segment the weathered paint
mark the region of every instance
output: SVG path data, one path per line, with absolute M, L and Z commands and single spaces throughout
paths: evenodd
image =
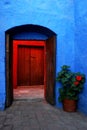
M 57 40 L 56 51 L 57 49 L 56 56 L 56 73 L 60 70 L 60 66 L 64 65 L 65 64 L 70 65 L 72 70 L 75 71 L 81 71 L 85 73 L 86 73 L 86 65 L 87 67 L 86 58 L 86 30 L 87 32 L 86 7 L 87 3 L 86 0 L 82 1 L 78 0 L 74 3 L 73 0 L 63 0 L 65 1 L 59 0 L 23 0 L 25 1 L 17 0 L 12 0 L 14 1 L 6 0 L 2 0 L 4 1 L 0 1 L 0 6 L 1 4 L 0 11 L 0 69 L 0 108 L 2 111 L 5 107 L 5 103 L 6 91 L 5 87 L 6 83 L 5 78 L 5 31 L 13 27 L 27 24 L 40 25 L 48 28 L 57 34 Z M 80 101 L 79 104 L 79 110 L 83 111 L 83 112 L 87 113 L 87 102 L 86 104 L 87 96 L 87 88 L 86 85 L 84 91 L 81 95 Z M 57 107 L 61 107 L 61 105 L 58 101 L 58 88 L 59 88 L 58 84 L 56 84 L 55 89 L 55 95 L 56 105 Z M 32 35 L 34 38 L 39 37 L 36 39 L 45 39 L 48 37 L 41 35 L 43 34 L 37 34 L 37 37 L 34 33 L 29 35 L 29 39 L 32 39 Z M 13 39 L 17 39 L 24 36 L 22 33 L 20 36 L 16 35 Z M 84 108 L 82 108 L 82 104 L 84 104 Z M 27 37 L 26 33 L 25 35 L 25 39 Z

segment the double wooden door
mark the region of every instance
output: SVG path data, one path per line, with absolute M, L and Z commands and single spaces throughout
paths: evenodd
M 45 74 L 44 76 L 45 69 L 44 62 L 45 62 L 44 58 L 45 60 L 44 50 L 45 52 L 45 42 L 43 41 L 24 41 L 14 40 L 13 43 L 13 84 L 14 88 L 17 88 L 17 86 L 25 86 L 40 85 L 44 85 L 44 80 Z

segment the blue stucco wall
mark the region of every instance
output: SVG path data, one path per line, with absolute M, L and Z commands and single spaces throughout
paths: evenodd
M 3 110 L 5 106 L 5 97 L 6 93 L 5 84 L 5 31 L 13 27 L 22 25 L 31 24 L 36 25 L 40 25 L 48 28 L 57 34 L 57 46 L 56 51 L 57 49 L 56 56 L 56 73 L 60 70 L 60 66 L 64 65 L 65 64 L 70 65 L 72 70 L 75 71 L 79 70 L 85 72 L 86 74 L 86 67 L 87 63 L 84 67 L 84 63 L 86 63 L 86 59 L 85 61 L 86 56 L 86 48 L 83 46 L 81 46 L 82 44 L 84 45 L 86 44 L 86 34 L 80 34 L 80 33 L 84 32 L 82 30 L 82 28 L 80 28 L 80 24 L 82 27 L 83 23 L 84 22 L 79 23 L 79 17 L 80 16 L 76 17 L 82 12 L 79 13 L 79 5 L 81 2 L 79 3 L 80 0 L 77 0 L 76 4 L 75 2 L 74 4 L 73 0 L 63 0 L 65 1 L 59 0 L 29 0 L 12 0 L 14 1 L 8 0 L 2 0 L 4 1 L 0 1 L 0 6 L 1 4 L 0 11 L 0 69 L 0 96 L 0 109 Z M 55 89 L 56 105 L 57 107 L 61 107 L 61 105 L 58 101 L 58 91 L 59 87 L 58 84 L 56 84 Z M 38 38 L 41 38 L 46 39 L 46 37 L 41 35 L 36 34 L 35 34 L 34 33 L 29 35 L 29 38 L 31 38 L 33 34 L 33 37 L 36 38 L 36 35 L 37 35 Z M 81 105 L 85 100 L 84 96 L 83 96 L 80 103 L 79 104 L 79 110 L 84 111 L 81 107 Z M 81 60 L 78 54 L 78 49 L 81 55 L 80 49 L 81 51 L 85 49 Z M 81 42 L 80 37 L 82 37 L 82 35 L 84 35 L 84 37 L 82 41 L 85 41 L 84 43 Z M 86 95 L 86 86 L 83 94 L 81 95 Z M 21 34 L 20 37 L 24 36 L 26 39 L 26 35 Z M 19 37 L 20 36 L 14 36 L 15 39 Z M 83 30 L 86 31 L 86 29 L 84 26 Z M 86 108 L 86 103 L 84 103 L 84 105 Z M 86 10 L 86 6 L 84 10 L 85 12 Z M 79 45 L 79 46 L 77 50 L 78 43 Z M 85 22 L 84 21 L 85 25 L 87 25 Z M 79 26 L 79 30 L 78 32 L 78 28 Z M 85 109 L 85 113 L 87 110 Z M 83 59 L 84 61 L 82 64 Z M 81 65 L 80 63 L 80 60 L 81 61 Z M 79 68 L 78 65 L 78 63 L 79 64 Z M 78 19 L 78 22 L 75 21 L 77 21 Z M 82 65 L 83 63 L 83 67 Z
M 87 78 L 87 1 L 85 0 L 84 1 L 76 0 L 75 5 L 75 70 L 78 71 L 79 71 L 85 74 Z M 80 94 L 79 106 L 78 106 L 80 111 L 82 111 L 87 114 L 87 83 L 86 81 L 84 89 L 81 95 Z

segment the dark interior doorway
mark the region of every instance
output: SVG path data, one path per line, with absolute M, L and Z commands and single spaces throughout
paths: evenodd
M 13 71 L 12 67 L 13 59 L 12 54 L 13 52 L 12 47 L 13 49 L 13 44 L 12 44 L 14 39 L 13 38 L 14 35 L 18 33 L 21 33 L 21 31 L 24 32 L 22 31 L 29 32 L 37 32 L 41 33 L 45 35 L 47 35 L 48 38 L 45 41 L 46 46 L 45 51 L 46 57 L 45 61 L 45 65 L 44 65 L 46 69 L 45 74 L 44 72 L 45 78 L 44 77 L 45 87 L 45 98 L 49 103 L 53 105 L 54 103 L 55 105 L 55 91 L 54 93 L 55 89 L 55 71 L 56 55 L 56 34 L 47 28 L 41 26 L 33 25 L 24 25 L 16 27 L 10 29 L 6 31 L 6 105 L 7 107 L 10 106 L 13 100 L 13 91 L 14 81 L 12 77 L 13 77 Z M 17 57 L 20 57 L 20 52 L 23 51 L 28 48 L 21 46 L 23 47 L 19 46 L 19 56 Z M 21 81 L 19 81 L 20 78 L 20 74 L 18 77 L 19 79 L 16 79 L 19 84 L 21 84 Z M 41 48 L 40 46 L 40 50 L 42 54 L 43 53 L 42 49 L 43 47 Z M 32 49 L 32 46 L 30 49 L 29 47 L 27 53 L 29 53 L 29 49 L 33 50 Z M 25 80 L 27 78 L 23 79 Z M 35 49 L 34 47 L 33 49 Z M 20 62 L 22 62 L 21 60 Z M 22 81 L 24 82 L 26 81 Z M 32 82 L 31 80 L 30 82 Z M 41 82 L 43 82 L 42 80 Z M 27 84 L 29 84 L 28 82 Z M 24 47 L 24 50 L 23 49 Z

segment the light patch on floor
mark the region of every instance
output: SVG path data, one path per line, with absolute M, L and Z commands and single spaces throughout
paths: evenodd
M 38 85 L 40 86 L 31 86 L 25 87 L 27 86 L 21 86 L 23 87 L 20 86 L 13 90 L 14 98 L 14 100 L 19 99 L 40 99 L 44 98 L 44 86 L 42 85 Z

